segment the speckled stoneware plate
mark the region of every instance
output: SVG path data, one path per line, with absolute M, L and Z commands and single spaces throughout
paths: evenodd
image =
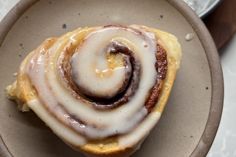
M 144 143 L 141 149 L 134 154 L 135 157 L 185 157 L 189 156 L 196 157 L 204 157 L 207 153 L 212 143 L 216 133 L 220 119 L 223 102 L 223 82 L 222 73 L 219 60 L 215 46 L 207 30 L 200 20 L 183 1 L 177 0 L 148 0 L 144 2 L 143 0 L 101 0 L 97 1 L 93 0 L 43 0 L 39 1 L 23 0 L 17 4 L 0 24 L 0 66 L 0 133 L 2 141 L 0 143 L 0 157 L 78 157 L 82 155 L 74 151 L 54 135 L 32 112 L 26 113 L 22 113 L 18 111 L 15 104 L 7 99 L 3 89 L 15 79 L 13 73 L 17 71 L 20 63 L 26 55 L 46 38 L 52 36 L 57 36 L 66 32 L 82 26 L 91 26 L 111 24 L 115 23 L 124 24 L 141 24 L 162 29 L 172 33 L 178 37 L 183 49 L 183 58 L 180 71 L 179 72 L 167 106 L 159 123 Z M 194 33 L 194 38 L 190 41 L 186 41 L 185 38 L 187 33 Z

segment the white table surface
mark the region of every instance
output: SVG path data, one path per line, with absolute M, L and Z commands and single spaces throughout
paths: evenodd
M 207 157 L 236 157 L 236 122 L 233 121 L 236 120 L 236 65 L 236 34 L 235 36 L 227 46 L 220 52 L 221 56 L 222 68 L 223 68 L 225 87 L 225 93 L 224 106 L 222 118 L 218 132 L 212 147 Z M 6 14 L 19 0 L 0 0 L 0 20 L 3 20 L 2 19 Z

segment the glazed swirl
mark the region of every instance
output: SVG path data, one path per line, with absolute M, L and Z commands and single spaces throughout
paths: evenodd
M 127 27 L 121 26 L 106 26 L 104 27 L 95 27 L 88 29 L 79 29 L 69 33 L 57 39 L 53 38 L 45 41 L 46 46 L 40 47 L 33 52 L 25 69 L 31 83 L 37 93 L 38 99 L 46 110 L 61 123 L 86 139 L 90 140 L 94 140 L 126 134 L 135 129 L 145 118 L 150 113 L 157 103 L 160 92 L 162 87 L 162 83 L 166 76 L 167 68 L 167 58 L 165 50 L 158 44 L 158 40 L 154 34 L 140 27 L 131 26 Z

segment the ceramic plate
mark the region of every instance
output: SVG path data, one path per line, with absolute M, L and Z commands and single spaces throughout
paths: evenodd
M 76 157 L 83 156 L 70 148 L 54 135 L 32 112 L 26 113 L 22 113 L 17 110 L 17 106 L 6 98 L 4 88 L 15 80 L 14 74 L 17 70 L 20 63 L 27 54 L 41 43 L 45 38 L 53 36 L 58 36 L 77 27 L 113 24 L 141 24 L 161 29 L 171 33 L 177 36 L 182 46 L 183 52 L 183 60 L 176 81 L 166 108 L 160 121 L 156 127 L 145 141 L 142 147 L 134 156 L 137 157 L 169 157 L 173 156 L 178 157 L 202 157 L 206 155 L 212 143 L 216 133 L 220 119 L 222 109 L 223 95 L 223 84 L 222 73 L 218 56 L 217 51 L 207 30 L 200 20 L 183 1 L 175 0 L 148 0 L 144 2 L 143 0 L 101 0 L 97 1 L 93 0 L 45 0 L 37 1 L 25 0 L 19 2 L 9 13 L 0 25 L 0 83 L 0 133 L 2 141 L 0 143 L 0 156 L 5 157 Z M 186 41 L 185 36 L 190 33 L 195 37 L 190 41 Z

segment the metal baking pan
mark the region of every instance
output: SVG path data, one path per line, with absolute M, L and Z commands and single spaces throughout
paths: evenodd
M 199 17 L 203 18 L 207 15 L 219 4 L 221 4 L 219 3 L 223 1 L 221 0 L 184 0 L 198 15 Z

